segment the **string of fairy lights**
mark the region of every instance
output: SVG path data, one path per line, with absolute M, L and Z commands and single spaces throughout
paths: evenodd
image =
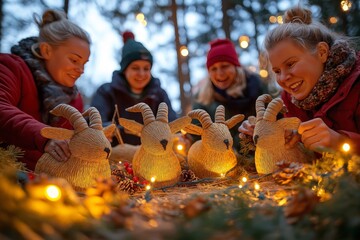
M 239 46 L 243 49 L 247 49 L 249 47 L 250 43 L 250 37 L 246 35 L 241 35 L 238 39 Z M 349 12 L 353 5 L 352 1 L 348 0 L 342 0 L 340 3 L 340 7 L 343 12 Z M 136 15 L 136 19 L 139 23 L 145 27 L 147 26 L 147 21 L 145 16 L 142 12 L 138 12 Z M 269 17 L 269 22 L 273 24 L 283 24 L 283 18 L 281 15 L 275 16 L 273 15 Z M 180 54 L 184 57 L 188 57 L 190 53 L 187 47 L 188 46 L 182 45 L 179 50 Z M 259 72 L 258 72 L 261 77 L 265 79 L 269 76 L 269 73 L 267 69 L 260 66 Z M 338 19 L 340 19 L 336 16 L 330 16 L 328 20 L 330 24 L 334 24 L 338 23 Z M 255 72 L 258 69 L 254 66 L 249 66 L 249 69 Z

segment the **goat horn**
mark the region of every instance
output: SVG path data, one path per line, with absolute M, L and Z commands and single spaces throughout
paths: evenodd
M 268 105 L 264 115 L 264 119 L 270 121 L 276 121 L 276 117 L 279 112 L 280 112 L 283 107 L 283 101 L 279 98 L 275 98 L 277 99 L 273 99 Z
M 85 116 L 89 116 L 89 124 L 90 128 L 101 130 L 103 129 L 102 124 L 101 117 L 99 112 L 95 107 L 91 107 L 87 109 L 83 114 L 84 118 Z
M 225 123 L 225 107 L 223 105 L 219 105 L 216 109 L 215 116 L 215 122 L 218 123 Z
M 189 117 L 198 119 L 202 125 L 203 130 L 204 129 L 207 129 L 212 123 L 212 121 L 209 114 L 204 110 L 202 109 L 197 109 L 189 112 L 188 115 Z
M 57 116 L 62 116 L 68 120 L 69 120 L 75 131 L 75 132 L 79 132 L 87 128 L 88 126 L 86 121 L 80 112 L 75 108 L 70 105 L 66 104 L 59 104 L 53 109 L 49 112 Z
M 142 113 L 144 125 L 146 125 L 154 121 L 155 121 L 155 117 L 152 110 L 151 109 L 146 103 L 139 103 L 135 105 L 126 109 L 126 111 L 133 112 L 140 112 Z
M 257 120 L 259 120 L 263 118 L 266 109 L 265 107 L 265 103 L 271 102 L 272 98 L 269 94 L 264 94 L 260 96 L 259 96 L 256 101 L 256 114 Z
M 158 108 L 158 110 L 156 118 L 158 120 L 165 123 L 168 123 L 168 108 L 165 102 L 161 102 Z

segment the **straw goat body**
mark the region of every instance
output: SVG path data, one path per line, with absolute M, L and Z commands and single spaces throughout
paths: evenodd
M 196 109 L 189 112 L 188 116 L 198 119 L 202 125 L 202 127 L 192 124 L 185 128 L 185 131 L 192 134 L 201 135 L 201 139 L 193 144 L 190 148 L 188 154 L 188 160 L 189 168 L 194 172 L 196 176 L 201 178 L 208 177 L 220 177 L 221 175 L 226 173 L 237 165 L 237 160 L 232 147 L 233 145 L 233 139 L 229 130 L 244 119 L 244 114 L 238 114 L 225 121 L 225 109 L 223 105 L 219 105 L 216 110 L 214 123 L 211 119 L 210 115 L 203 109 Z
M 135 134 L 140 134 L 141 144 L 135 153 L 132 163 L 134 175 L 146 180 L 150 181 L 153 176 L 157 180 L 152 184 L 156 187 L 161 187 L 174 184 L 179 181 L 181 170 L 180 163 L 173 149 L 174 134 L 189 124 L 192 119 L 186 116 L 177 119 L 169 123 L 168 120 L 168 106 L 163 102 L 159 104 L 156 119 L 150 107 L 144 103 L 139 103 L 125 110 L 132 112 L 138 112 L 142 113 L 144 125 L 133 120 L 123 118 L 119 118 L 120 124 L 125 128 Z
M 264 94 L 259 96 L 256 102 L 256 120 L 253 138 L 256 146 L 255 155 L 255 164 L 257 172 L 261 174 L 267 174 L 273 172 L 277 169 L 276 163 L 283 160 L 290 162 L 305 162 L 312 158 L 312 152 L 306 151 L 301 143 L 297 143 L 292 149 L 285 149 L 285 130 L 297 130 L 300 124 L 300 119 L 294 117 L 288 118 L 284 118 L 277 120 L 277 115 L 283 107 L 283 101 L 279 98 L 272 99 L 271 95 Z M 267 107 L 264 106 L 268 103 Z
M 97 109 L 93 107 L 89 108 L 82 115 L 78 110 L 71 106 L 66 104 L 61 104 L 52 109 L 51 113 L 57 116 L 62 116 L 70 121 L 75 130 L 52 127 L 46 127 L 41 130 L 41 134 L 45 137 L 50 139 L 65 140 L 69 140 L 69 146 L 71 153 L 71 157 L 67 161 L 61 162 L 56 160 L 48 153 L 44 153 L 38 161 L 35 170 L 36 173 L 45 173 L 50 176 L 55 177 L 64 178 L 73 186 L 76 191 L 83 191 L 87 188 L 95 184 L 95 179 L 99 177 L 109 178 L 111 176 L 110 165 L 108 160 L 111 150 L 111 146 L 109 141 L 106 136 L 111 135 L 115 128 L 113 124 L 103 129 L 100 115 Z M 89 126 L 84 117 L 89 116 Z

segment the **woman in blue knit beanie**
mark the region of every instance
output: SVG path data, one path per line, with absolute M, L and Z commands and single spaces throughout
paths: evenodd
M 97 108 L 101 115 L 104 125 L 108 125 L 112 121 L 115 110 L 115 104 L 117 106 L 120 117 L 134 120 L 142 124 L 143 122 L 141 113 L 135 113 L 127 112 L 125 109 L 141 102 L 147 103 L 154 113 L 157 113 L 158 106 L 161 102 L 165 102 L 168 106 L 168 114 L 169 122 L 175 120 L 177 116 L 172 107 L 171 103 L 167 94 L 161 86 L 159 79 L 152 76 L 151 72 L 153 61 L 152 54 L 145 48 L 143 44 L 135 40 L 134 33 L 127 31 L 123 33 L 124 45 L 122 51 L 122 57 L 120 63 L 120 70 L 113 71 L 112 82 L 103 84 L 99 87 L 93 97 L 91 105 Z M 140 145 L 140 138 L 131 134 L 128 134 L 119 126 L 122 139 L 126 144 L 136 145 Z M 112 145 L 118 144 L 115 137 Z

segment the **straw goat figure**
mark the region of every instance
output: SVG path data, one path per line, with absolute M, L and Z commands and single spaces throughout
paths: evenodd
M 119 118 L 120 125 L 129 130 L 134 134 L 140 134 L 141 141 L 141 145 L 135 153 L 132 162 L 134 175 L 146 180 L 150 181 L 153 176 L 156 180 L 153 185 L 156 187 L 161 187 L 173 184 L 179 181 L 181 169 L 180 163 L 173 149 L 174 134 L 186 126 L 191 123 L 191 117 L 185 116 L 168 123 L 168 106 L 163 102 L 159 104 L 157 115 L 155 119 L 154 114 L 149 106 L 144 103 L 139 103 L 125 110 L 132 112 L 138 112 L 142 113 L 144 123 L 142 124 L 135 121 L 123 118 Z
M 233 144 L 233 139 L 229 130 L 244 119 L 244 114 L 237 114 L 225 122 L 225 109 L 223 105 L 219 105 L 216 110 L 214 123 L 211 119 L 210 115 L 203 109 L 196 109 L 189 112 L 188 116 L 199 120 L 202 126 L 202 127 L 192 124 L 185 128 L 188 133 L 197 135 L 201 135 L 201 139 L 194 143 L 190 148 L 188 152 L 188 160 L 189 168 L 194 172 L 196 176 L 201 178 L 208 177 L 220 177 L 221 175 L 226 173 L 237 165 L 237 160 L 232 148 Z
M 301 121 L 296 117 L 277 119 L 277 114 L 283 109 L 283 101 L 279 98 L 272 99 L 271 95 L 264 94 L 259 96 L 256 102 L 256 120 L 253 138 L 256 146 L 255 155 L 255 164 L 257 172 L 261 174 L 266 174 L 274 172 L 277 168 L 276 163 L 283 160 L 290 162 L 305 162 L 312 158 L 312 153 L 306 150 L 300 142 L 290 149 L 285 148 L 285 130 L 297 130 Z M 264 106 L 268 103 L 267 107 Z
M 71 106 L 66 104 L 61 104 L 52 109 L 51 113 L 57 116 L 62 116 L 67 119 L 73 126 L 74 130 L 52 127 L 46 127 L 41 130 L 41 134 L 45 137 L 50 139 L 65 140 L 69 140 L 69 146 L 71 153 L 71 157 L 67 161 L 59 162 L 52 158 L 49 153 L 44 153 L 38 161 L 35 170 L 36 173 L 45 173 L 50 176 L 64 178 L 73 186 L 76 191 L 83 191 L 95 184 L 95 179 L 99 177 L 110 178 L 111 174 L 110 165 L 108 160 L 111 150 L 111 146 L 109 141 L 106 136 L 111 135 L 115 128 L 114 123 L 103 129 L 100 115 L 97 109 L 93 107 L 86 110 L 82 115 L 78 110 Z M 89 126 L 85 118 L 86 116 L 89 116 Z

